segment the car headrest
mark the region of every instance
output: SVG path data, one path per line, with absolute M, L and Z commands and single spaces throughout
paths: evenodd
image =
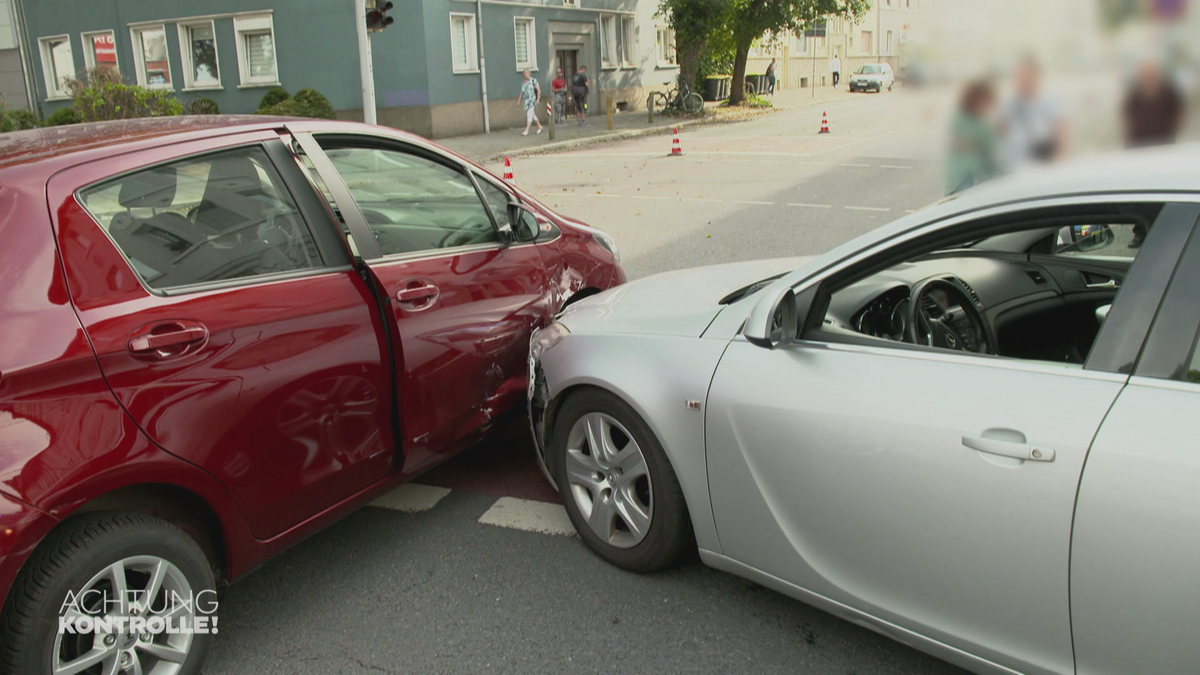
M 171 206 L 175 197 L 177 185 L 176 172 L 174 166 L 160 166 L 123 178 L 118 197 L 119 203 L 126 208 L 166 208 Z
M 221 192 L 232 192 L 243 195 L 258 194 L 262 192 L 262 182 L 253 162 L 247 157 L 240 154 L 217 158 L 211 164 L 209 175 L 205 188 L 204 200 L 211 201 L 209 197 L 214 197 Z

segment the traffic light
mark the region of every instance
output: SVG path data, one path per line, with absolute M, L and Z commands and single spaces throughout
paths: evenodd
M 394 18 L 386 15 L 395 5 L 389 0 L 376 0 L 372 2 L 368 0 L 368 6 L 365 19 L 368 30 L 377 32 L 383 30 L 394 22 Z

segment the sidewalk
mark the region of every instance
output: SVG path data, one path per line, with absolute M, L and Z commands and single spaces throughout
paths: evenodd
M 555 141 L 549 141 L 549 127 L 543 116 L 544 133 L 536 136 L 536 125 L 527 137 L 521 136 L 522 128 L 495 130 L 491 133 L 439 139 L 440 144 L 478 162 L 487 163 L 497 161 L 506 156 L 513 157 L 575 148 L 596 143 L 671 132 L 674 127 L 686 128 L 691 126 L 746 121 L 781 110 L 805 107 L 844 99 L 850 96 L 845 89 L 839 90 L 826 87 L 817 89 L 815 99 L 810 89 L 779 90 L 773 98 L 775 108 L 758 109 L 721 107 L 720 103 L 706 103 L 706 114 L 703 118 L 679 117 L 656 114 L 654 124 L 650 124 L 645 110 L 615 114 L 612 131 L 607 128 L 607 117 L 603 114 L 593 115 L 588 118 L 588 126 L 579 127 L 573 118 L 557 126 Z

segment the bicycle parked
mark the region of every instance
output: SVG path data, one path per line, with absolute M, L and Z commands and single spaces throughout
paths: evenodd
M 654 92 L 650 94 L 648 104 L 655 109 L 664 110 L 669 108 L 679 110 L 691 114 L 699 114 L 703 109 L 704 105 L 703 98 L 697 93 L 691 91 L 689 86 L 685 83 L 680 87 L 672 87 L 671 82 L 664 82 L 665 86 L 671 87 L 667 92 Z

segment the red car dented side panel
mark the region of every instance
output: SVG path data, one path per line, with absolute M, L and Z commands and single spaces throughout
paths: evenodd
M 376 304 L 358 271 L 341 269 L 264 284 L 163 296 L 145 290 L 118 249 L 73 197 L 74 190 L 139 166 L 250 141 L 278 138 L 281 119 L 205 117 L 134 121 L 0 135 L 0 289 L 0 598 L 7 598 L 13 580 L 33 548 L 58 522 L 123 488 L 151 485 L 186 491 L 208 506 L 221 524 L 226 578 L 237 577 L 479 436 L 490 420 L 523 400 L 528 332 L 547 322 L 571 293 L 625 281 L 612 255 L 588 233 L 527 198 L 563 232 L 555 241 L 427 259 L 390 274 L 374 271 L 391 297 L 412 278 L 434 279 L 447 291 L 441 299 L 444 316 L 389 307 L 400 330 L 390 346 Z M 195 319 L 209 331 L 203 346 L 177 360 L 145 364 L 127 350 L 130 335 L 157 320 Z M 338 411 L 320 403 L 339 378 L 359 378 L 375 389 L 376 405 L 366 407 L 375 432 L 334 439 L 305 424 L 335 418 Z M 314 129 L 376 134 L 436 148 L 422 139 L 395 130 L 325 121 L 300 123 Z M 470 377 L 470 389 L 455 393 L 470 404 L 451 420 L 439 408 L 439 398 Z M 389 346 L 401 360 L 400 404 L 390 399 Z M 389 415 L 401 404 L 404 439 L 392 438 Z M 290 419 L 280 413 L 296 397 L 310 403 Z M 399 470 L 391 461 L 394 444 L 402 443 L 408 462 Z M 288 437 L 284 430 L 311 435 L 307 442 Z M 425 421 L 426 416 L 447 421 L 444 429 Z M 314 323 L 303 315 L 326 315 Z

